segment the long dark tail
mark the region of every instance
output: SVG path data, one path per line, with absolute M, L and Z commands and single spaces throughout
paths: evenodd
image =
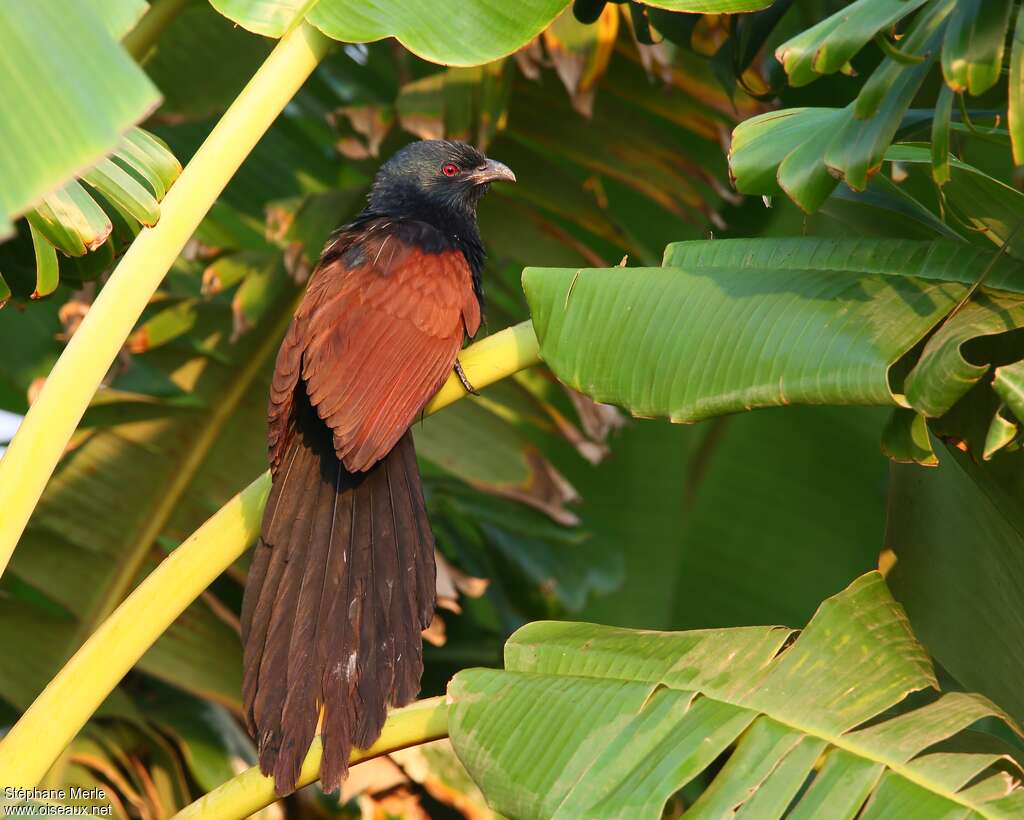
M 427 517 L 411 434 L 407 432 L 391 452 L 367 473 L 350 474 L 335 456 L 329 431 L 301 396 L 295 436 L 280 465 L 270 495 L 245 592 L 241 624 L 244 647 L 244 700 L 248 729 L 257 742 L 261 771 L 274 777 L 278 795 L 292 793 L 323 708 L 321 784 L 324 791 L 335 791 L 346 774 L 351 749 L 369 747 L 379 737 L 388 707 L 407 704 L 418 694 L 422 669 L 421 632 L 432 619 L 435 596 L 434 542 Z

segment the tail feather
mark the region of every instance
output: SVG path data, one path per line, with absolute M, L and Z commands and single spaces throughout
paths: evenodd
M 422 669 L 422 642 L 416 629 L 424 621 L 416 606 L 420 593 L 417 583 L 421 533 L 415 525 L 414 504 L 407 482 L 405 459 L 398 464 L 387 462 L 386 469 L 389 495 L 393 503 L 392 509 L 398 556 L 398 572 L 390 603 L 391 619 L 395 632 L 396 651 L 393 688 L 398 701 L 407 702 L 416 696 Z M 417 589 L 416 596 L 404 595 L 400 592 L 405 589 Z M 433 551 L 431 547 L 430 564 L 434 563 Z
M 276 753 L 276 763 L 268 759 L 268 767 L 272 765 L 276 781 L 293 783 L 297 780 L 303 758 L 315 732 L 319 709 L 318 676 L 313 668 L 315 660 L 317 631 L 321 617 L 328 565 L 340 547 L 333 539 L 341 463 L 334 468 L 334 475 L 324 475 L 319 483 L 302 575 L 301 585 L 298 592 L 286 663 L 287 686 L 285 699 L 280 708 L 282 730 L 281 747 Z M 324 514 L 316 514 L 321 507 L 329 508 Z
M 421 630 L 428 625 L 434 608 L 434 550 L 411 435 L 407 432 L 390 453 L 366 473 L 350 474 L 335 455 L 329 430 L 305 401 L 298 403 L 295 433 L 276 474 L 247 584 L 242 613 L 242 633 L 245 646 L 243 695 L 249 729 L 258 742 L 261 771 L 273 775 L 279 795 L 293 791 L 323 708 L 321 784 L 326 791 L 337 789 L 346 773 L 352 747 L 369 747 L 379 736 L 389 706 L 403 705 L 416 696 L 422 671 Z
M 410 529 L 418 534 L 415 556 L 415 578 L 410 580 L 416 583 L 419 621 L 423 624 L 424 629 L 429 625 L 433 617 L 436 594 L 436 567 L 434 555 L 434 540 L 427 514 L 417 462 L 411 437 L 408 433 L 408 444 L 401 450 L 401 467 L 407 490 L 403 497 L 411 500 L 411 509 L 406 522 Z
M 241 632 L 244 650 L 243 661 L 243 701 L 246 705 L 246 719 L 250 734 L 257 738 L 255 718 L 253 708 L 268 628 L 284 570 L 287 565 L 287 549 L 273 550 L 264 535 L 269 535 L 278 519 L 284 521 L 295 520 L 297 509 L 304 499 L 302 494 L 294 490 L 282 497 L 282 489 L 304 473 L 303 461 L 308 455 L 296 440 L 286 455 L 278 481 L 274 484 L 265 510 L 261 537 L 258 542 L 247 582 L 241 617 Z
M 285 701 L 292 683 L 290 674 L 286 674 L 296 620 L 299 593 L 307 563 L 315 558 L 308 555 L 322 488 L 318 470 L 314 467 L 297 475 L 300 498 L 295 517 L 290 521 L 279 516 L 274 527 L 270 528 L 268 540 L 274 549 L 283 544 L 280 581 L 273 600 L 268 602 L 271 609 L 252 711 L 259 732 L 257 739 L 261 769 L 278 773 L 275 766 L 283 740 L 283 732 L 278 730 Z

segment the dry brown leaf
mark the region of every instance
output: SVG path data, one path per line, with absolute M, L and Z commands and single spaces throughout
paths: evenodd
M 157 820 L 157 818 L 169 816 L 170 812 L 163 806 L 160 793 L 147 767 L 138 757 L 131 755 L 127 759 L 136 781 L 141 784 L 144 797 L 144 802 L 141 808 L 143 820 Z
M 657 79 L 666 84 L 671 83 L 673 74 L 673 63 L 675 55 L 675 46 L 671 43 L 664 40 L 653 45 L 641 43 L 636 37 L 628 7 L 625 3 L 621 8 L 643 67 L 649 78 Z
M 336 144 L 337 149 L 347 158 L 358 160 L 378 157 L 381 144 L 386 137 L 394 123 L 394 113 L 390 108 L 378 105 L 356 105 L 339 108 L 329 118 L 333 125 L 343 132 L 350 127 L 354 133 L 344 133 Z
M 573 107 L 581 114 L 589 119 L 592 115 L 597 83 L 606 71 L 613 51 L 619 28 L 619 14 L 614 4 L 608 4 L 598 19 L 591 27 L 578 22 L 570 9 L 566 9 L 541 35 L 552 63 L 557 73 L 570 95 Z
M 489 580 L 468 575 L 452 565 L 441 552 L 435 550 L 437 606 L 451 611 L 457 614 L 462 612 L 458 603 L 459 593 L 474 598 L 479 598 L 484 594 L 489 584 Z
M 134 788 L 113 761 L 91 753 L 82 753 L 72 752 L 68 759 L 72 763 L 94 771 L 112 785 L 109 786 L 100 782 L 99 786 L 103 791 L 103 799 L 114 806 L 115 816 L 129 816 L 123 800 L 126 800 L 137 808 L 143 804 L 143 798 Z
M 497 816 L 487 805 L 485 798 L 459 761 L 448 738 L 393 752 L 391 756 L 411 780 L 420 785 L 436 800 L 458 811 L 468 820 L 494 820 Z
M 609 203 L 605 187 L 600 177 L 595 175 L 587 178 L 584 182 L 582 188 L 593 195 L 596 203 L 601 210 L 607 210 Z
M 443 646 L 446 642 L 446 627 L 444 621 L 436 611 L 429 626 L 421 632 L 422 639 L 434 646 Z M 438 605 L 444 606 L 439 600 Z
M 62 327 L 62 331 L 57 338 L 63 341 L 67 341 L 74 335 L 91 306 L 95 295 L 95 283 L 87 283 L 83 288 L 74 292 L 70 297 L 58 310 L 58 317 Z
M 232 314 L 233 318 L 232 327 L 232 333 L 230 337 L 230 341 L 233 345 L 246 333 L 254 327 L 253 323 L 246 318 L 243 308 L 237 292 L 232 301 Z
M 419 796 L 411 791 L 403 788 L 399 788 L 380 797 L 379 799 L 364 795 L 359 801 L 360 806 L 364 820 L 394 820 L 398 818 L 405 820 L 432 820 L 421 805 Z
M 201 295 L 214 295 L 223 291 L 223 285 L 220 279 L 215 265 L 210 265 L 203 270 L 201 282 Z
M 879 571 L 886 578 L 898 561 L 898 557 L 894 551 L 890 548 L 884 548 L 879 554 L 877 567 Z
M 267 241 L 273 243 L 278 243 L 284 241 L 293 224 L 297 210 L 293 202 L 285 204 L 281 203 L 273 203 L 267 206 L 265 212 L 265 225 L 264 230 Z
M 336 150 L 343 156 L 348 159 L 355 160 L 361 160 L 368 159 L 371 155 L 367 145 L 354 136 L 347 136 L 339 139 L 335 144 Z
M 150 347 L 150 340 L 147 328 L 143 327 L 130 334 L 125 343 L 125 347 L 130 354 L 141 354 L 147 352 Z
M 436 607 L 459 614 L 463 611 L 458 601 L 460 594 L 468 597 L 479 598 L 484 594 L 489 584 L 489 580 L 468 575 L 452 565 L 440 551 L 435 550 L 436 578 Z M 446 641 L 446 628 L 443 619 L 436 611 L 431 623 L 422 633 L 423 639 L 435 646 L 443 646 Z
M 285 268 L 291 278 L 299 285 L 305 284 L 311 273 L 311 266 L 308 260 L 302 242 L 293 242 L 286 246 L 283 255 Z
M 444 121 L 439 117 L 423 114 L 410 113 L 401 115 L 401 123 L 403 128 L 421 139 L 442 139 L 445 135 Z
M 222 248 L 207 244 L 194 237 L 193 236 L 186 244 L 182 251 L 182 257 L 190 261 L 196 261 L 203 262 L 213 260 L 223 252 Z
M 706 57 L 710 57 L 715 54 L 730 35 L 732 26 L 731 16 L 726 14 L 704 14 L 694 28 L 691 40 L 691 45 L 694 51 Z
M 30 406 L 35 403 L 41 393 L 46 381 L 46 377 L 36 377 L 30 384 L 27 390 L 27 401 Z
M 623 428 L 627 422 L 625 417 L 618 408 L 612 405 L 600 403 L 581 393 L 570 388 L 566 387 L 567 392 L 571 400 L 586 434 L 593 441 L 602 444 L 607 441 L 609 435 L 612 431 Z
M 539 80 L 541 76 L 541 69 L 546 63 L 539 37 L 533 40 L 514 53 L 515 62 L 524 76 L 531 80 Z
M 566 508 L 566 504 L 578 502 L 582 498 L 571 484 L 543 455 L 537 448 L 529 447 L 524 452 L 524 457 L 528 465 L 530 478 L 529 483 L 524 487 L 499 487 L 474 485 L 482 491 L 516 500 L 542 511 L 558 523 L 567 526 L 575 526 L 579 524 L 579 517 Z
M 555 407 L 543 400 L 542 407 L 555 426 L 559 434 L 569 442 L 585 460 L 592 464 L 599 464 L 609 454 L 610 450 L 604 443 L 592 440 L 581 431 L 578 426 L 566 417 Z
M 408 783 L 408 778 L 399 766 L 387 755 L 368 760 L 352 767 L 349 776 L 342 784 L 340 802 L 344 803 L 359 796 L 380 794 Z

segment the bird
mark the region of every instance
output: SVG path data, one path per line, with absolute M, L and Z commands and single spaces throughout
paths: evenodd
M 241 616 L 244 715 L 256 744 L 261 772 L 272 777 L 280 797 L 295 791 L 302 764 L 319 725 L 323 748 L 320 772 L 321 789 L 332 793 L 345 779 L 352 748 L 368 748 L 380 735 L 389 708 L 407 704 L 417 696 L 423 667 L 421 631 L 432 621 L 435 599 L 434 546 L 410 429 L 426 404 L 454 371 L 467 391 L 476 392 L 457 360 L 464 342 L 478 332 L 484 307 L 481 277 L 485 254 L 476 218 L 477 205 L 494 181 L 516 182 L 511 169 L 464 142 L 425 139 L 403 147 L 378 169 L 363 212 L 331 234 L 280 347 L 271 381 L 268 411 L 268 447 L 272 484 L 246 583 Z

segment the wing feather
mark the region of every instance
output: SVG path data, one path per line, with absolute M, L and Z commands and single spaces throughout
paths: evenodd
M 433 237 L 428 243 L 404 230 L 402 223 L 388 223 L 381 229 L 371 230 L 353 240 L 344 252 L 334 252 L 317 271 L 307 299 L 295 320 L 304 341 L 299 372 L 293 347 L 282 348 L 284 361 L 278 368 L 294 386 L 300 374 L 317 414 L 331 427 L 336 454 L 351 472 L 365 471 L 389 452 L 449 375 L 467 332 L 475 333 L 479 325 L 479 305 L 473 290 L 471 270 L 463 253 Z M 287 384 L 275 385 L 272 409 L 286 406 Z

